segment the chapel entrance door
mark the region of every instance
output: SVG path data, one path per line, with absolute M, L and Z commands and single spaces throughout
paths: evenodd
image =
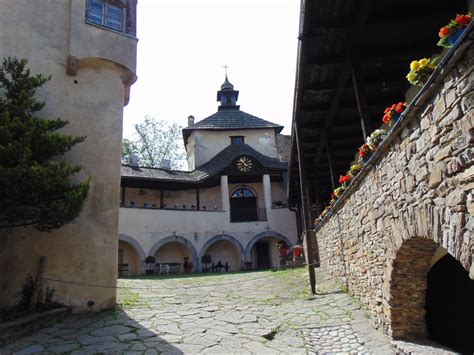
M 257 261 L 257 268 L 260 269 L 267 269 L 271 267 L 270 256 L 269 243 L 267 242 L 257 242 L 255 246 L 256 247 Z
M 231 222 L 249 222 L 258 220 L 257 209 L 257 198 L 254 196 L 250 196 L 242 194 L 243 195 L 238 195 L 235 192 L 230 200 L 230 218 Z

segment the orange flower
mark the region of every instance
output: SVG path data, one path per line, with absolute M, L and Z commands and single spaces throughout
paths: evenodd
M 459 25 L 462 26 L 466 26 L 470 23 L 471 19 L 471 16 L 467 15 L 457 15 L 457 16 L 454 21 Z
M 449 29 L 446 27 L 442 27 L 439 32 L 439 37 L 442 38 L 446 37 L 449 33 Z

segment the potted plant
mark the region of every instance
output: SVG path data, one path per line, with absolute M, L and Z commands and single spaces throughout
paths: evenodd
M 211 270 L 209 269 L 208 265 L 212 262 L 212 257 L 208 254 L 206 254 L 201 257 L 201 262 L 206 266 L 202 268 L 202 272 L 207 273 Z
M 344 188 L 350 187 L 349 186 L 352 180 L 353 176 L 349 173 L 345 174 L 347 175 L 340 175 L 339 182 Z
M 282 257 L 286 256 L 288 249 L 288 245 L 285 241 L 281 240 L 277 242 L 277 249 L 279 250 L 279 254 L 281 258 Z
M 403 102 L 399 102 L 398 104 L 394 104 L 391 106 L 386 108 L 384 112 L 384 115 L 382 121 L 386 124 L 390 125 L 395 124 L 399 120 L 401 113 L 405 110 L 406 106 Z
M 371 149 L 374 153 L 378 146 L 383 140 L 387 135 L 386 131 L 382 129 L 376 129 L 367 139 L 367 143 L 370 149 Z
M 252 265 L 251 261 L 247 261 L 243 264 L 245 265 L 245 270 L 247 270 L 247 271 L 251 270 L 251 265 Z
M 155 264 L 155 260 L 154 256 L 147 256 L 145 260 L 145 262 L 147 265 L 146 274 L 154 274 L 154 271 L 153 264 Z
M 441 46 L 447 48 L 451 48 L 454 44 L 459 38 L 471 21 L 472 17 L 470 13 L 462 15 L 458 14 L 455 19 L 450 21 L 448 25 L 442 27 L 439 31 L 439 35 L 440 39 L 436 45 Z
M 359 149 L 359 159 L 363 161 L 365 163 L 369 160 L 372 155 L 373 152 L 372 152 L 367 144 L 363 144 Z
M 336 198 L 339 198 L 343 193 L 345 189 L 343 186 L 341 186 L 339 187 L 334 190 L 334 194 Z
M 352 165 L 348 173 L 349 174 L 353 177 L 357 176 L 359 172 L 360 172 L 362 168 L 360 164 L 356 164 Z
M 293 247 L 293 256 L 296 257 L 301 257 L 303 252 L 303 247 L 302 249 L 301 245 L 297 244 Z
M 406 77 L 409 82 L 413 85 L 419 86 L 423 86 L 430 76 L 436 67 L 436 59 L 423 58 L 419 60 L 415 60 L 410 63 L 410 71 Z

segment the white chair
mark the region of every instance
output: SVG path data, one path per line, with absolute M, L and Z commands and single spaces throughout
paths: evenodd
M 168 264 L 162 263 L 158 263 L 159 269 L 159 275 L 161 275 L 165 273 L 166 271 L 166 275 L 169 275 L 170 267 Z

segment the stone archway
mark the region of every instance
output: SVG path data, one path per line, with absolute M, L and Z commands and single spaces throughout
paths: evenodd
M 239 254 L 238 267 L 236 267 L 237 270 L 231 270 L 235 271 L 242 268 L 245 260 L 245 250 L 239 240 L 234 237 L 230 235 L 224 234 L 220 234 L 213 237 L 206 242 L 201 249 L 199 255 L 199 261 L 204 254 L 208 251 L 208 249 L 216 243 L 225 241 L 231 243 L 235 247 Z
M 259 240 L 266 237 L 271 237 L 277 240 L 282 240 L 286 242 L 291 249 L 293 245 L 288 238 L 281 234 L 277 232 L 271 231 L 266 231 L 268 232 L 263 232 L 256 235 L 249 241 L 245 250 L 245 259 L 246 261 L 250 260 L 251 252 L 252 248 L 258 240 Z
M 172 243 L 176 243 L 181 244 L 190 251 L 192 258 L 193 267 L 192 271 L 194 272 L 198 270 L 198 255 L 196 249 L 192 243 L 184 237 L 180 236 L 169 236 L 158 241 L 154 244 L 148 253 L 149 256 L 154 256 L 160 248 L 167 244 Z
M 143 274 L 145 269 L 144 261 L 146 257 L 146 255 L 139 243 L 132 237 L 124 234 L 118 234 L 119 248 L 120 253 L 120 242 L 123 242 L 130 246 L 130 248 L 134 250 L 138 259 L 139 260 L 132 260 L 134 259 L 133 255 L 126 255 L 130 253 L 124 248 L 122 249 L 124 253 L 124 256 L 128 262 L 130 269 L 131 274 L 136 273 Z M 136 272 L 132 269 L 134 266 L 131 264 L 136 264 L 135 268 L 138 269 Z M 120 264 L 120 259 L 119 262 Z
M 470 336 L 463 332 L 466 322 L 473 321 L 469 315 L 465 320 L 465 314 L 474 313 L 471 297 L 466 300 L 462 297 L 466 293 L 472 294 L 474 290 L 474 282 L 460 262 L 434 241 L 426 238 L 415 237 L 404 241 L 398 250 L 392 264 L 392 269 L 389 287 L 389 330 L 393 338 L 400 339 L 418 339 L 429 338 L 443 345 L 453 347 L 466 346 L 470 341 Z M 453 332 L 453 328 L 459 330 Z M 458 295 L 459 291 L 463 295 Z
M 265 268 L 273 266 L 277 262 L 276 259 L 278 259 L 278 251 L 270 245 L 266 247 L 264 245 L 262 246 L 269 250 L 264 251 L 265 254 L 269 253 L 269 265 L 263 266 L 258 266 L 258 262 L 257 259 L 261 259 L 255 256 L 256 251 L 252 252 L 253 249 L 257 242 L 264 240 L 270 240 L 285 241 L 290 248 L 293 245 L 288 238 L 281 234 L 277 232 L 271 231 L 267 231 L 258 234 L 253 237 L 248 243 L 245 250 L 245 262 L 252 262 L 252 268 Z

